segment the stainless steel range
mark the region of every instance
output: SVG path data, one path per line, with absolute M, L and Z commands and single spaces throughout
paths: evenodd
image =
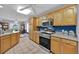
M 40 45 L 41 45 L 46 48 L 50 50 L 50 44 L 51 36 L 52 32 L 40 32 L 39 41 L 40 41 Z

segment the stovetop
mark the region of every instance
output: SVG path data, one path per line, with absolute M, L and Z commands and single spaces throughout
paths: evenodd
M 50 35 L 54 33 L 56 32 L 54 32 L 45 31 L 40 33 L 44 34 L 42 33 L 46 34 L 49 34 Z

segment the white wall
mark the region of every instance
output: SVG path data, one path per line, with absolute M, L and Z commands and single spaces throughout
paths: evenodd
M 29 33 L 29 22 L 26 22 L 25 24 L 25 28 L 28 33 Z

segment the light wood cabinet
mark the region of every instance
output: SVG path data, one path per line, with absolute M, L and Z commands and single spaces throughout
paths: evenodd
M 77 7 L 75 6 L 71 6 L 64 9 L 64 19 L 62 21 L 62 25 L 76 25 L 77 21 L 76 22 L 77 17 L 76 19 L 77 15 L 76 16 L 77 12 L 76 14 L 77 10 Z
M 39 43 L 39 34 L 37 30 L 35 33 L 35 41 L 38 45 Z
M 77 42 L 72 41 L 64 39 L 62 41 L 62 46 L 63 52 L 62 50 L 63 54 L 77 54 L 78 53 L 78 49 L 77 46 L 78 48 Z
M 1 53 L 3 53 L 9 49 L 10 47 L 10 36 L 2 36 L 1 39 Z
M 53 53 L 60 54 L 61 52 L 61 45 L 60 38 L 54 37 L 52 37 L 51 40 L 51 50 Z
M 29 31 L 29 38 L 32 39 L 33 37 L 32 38 L 33 30 L 33 18 L 30 18 L 29 21 L 29 28 L 30 26 Z
M 39 35 L 38 31 L 34 31 L 30 34 L 32 35 L 30 36 L 32 41 L 33 41 L 38 44 L 39 44 Z
M 32 31 L 29 31 L 29 38 L 32 39 Z
M 30 25 L 33 31 L 36 31 L 37 30 L 37 26 L 40 26 L 40 22 L 41 22 L 39 17 L 32 17 L 30 20 Z
M 36 17 L 37 18 L 34 20 L 36 28 L 38 26 L 41 26 L 42 19 L 41 21 L 40 17 Z
M 15 32 L 15 34 L 11 34 L 11 46 L 15 45 L 17 42 L 16 36 L 17 38 L 16 34 Z
M 32 33 L 32 41 L 36 42 L 35 41 L 35 37 L 36 35 L 34 30 Z
M 11 33 L 13 34 L 3 35 L 5 36 L 0 36 L 0 53 L 4 53 L 5 52 L 9 49 L 13 47 L 13 46 L 19 42 L 20 37 L 20 33 Z
M 54 24 L 52 25 L 57 26 L 61 26 L 62 25 L 63 15 L 63 10 L 59 10 L 56 12 L 54 12 Z
M 20 40 L 20 32 L 18 33 L 16 33 L 17 44 Z
M 40 26 L 41 24 L 41 19 L 38 17 L 32 17 L 30 20 L 30 25 L 29 23 L 30 27 L 29 32 L 29 36 L 31 40 L 35 41 L 35 36 L 36 38 L 35 34 L 36 35 L 35 31 L 37 31 L 37 26 Z
M 32 39 L 33 29 L 32 30 L 32 25 L 30 25 L 29 32 L 29 38 Z
M 60 9 L 56 10 L 53 12 L 51 12 L 46 15 L 48 19 L 49 18 L 55 19 L 54 20 L 53 24 L 54 22 L 53 26 L 64 26 L 68 25 L 66 26 L 71 25 L 76 25 L 77 23 L 77 5 L 68 5 Z
M 53 18 L 53 13 L 51 12 L 46 15 L 47 19 L 52 18 Z
M 51 37 L 51 51 L 56 54 L 77 54 L 78 52 L 78 42 L 67 39 L 65 39 L 58 37 Z

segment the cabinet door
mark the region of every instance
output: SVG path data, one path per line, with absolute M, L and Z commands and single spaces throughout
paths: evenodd
M 51 42 L 51 50 L 53 53 L 60 54 L 61 52 L 61 50 L 60 39 L 55 37 L 52 37 Z
M 72 42 L 68 40 L 63 39 L 62 47 L 63 51 L 63 54 L 77 54 L 78 53 L 77 49 L 78 51 L 77 47 L 77 43 L 72 41 Z M 64 40 L 65 40 L 65 41 L 64 42 Z
M 64 11 L 64 20 L 62 22 L 63 25 L 76 25 L 76 16 L 77 18 L 76 12 L 77 8 L 76 10 L 76 6 L 70 6 L 72 7 L 65 8 Z
M 38 45 L 39 43 L 39 33 L 37 32 L 35 32 L 35 41 Z
M 10 36 L 4 36 L 2 37 L 1 38 L 1 53 L 3 53 L 9 49 L 10 47 Z
M 35 33 L 36 32 L 32 31 L 31 36 L 31 40 L 35 42 Z
M 16 34 L 11 34 L 11 46 L 15 45 L 17 43 Z
M 29 31 L 29 38 L 32 39 L 32 31 Z
M 33 20 L 33 30 L 36 31 L 37 30 L 37 26 L 40 26 L 41 24 L 41 19 L 39 17 L 35 17 Z
M 77 54 L 77 46 L 73 46 L 65 43 L 63 43 L 63 53 L 66 54 Z
M 48 14 L 47 15 L 48 20 L 49 18 L 53 18 L 53 12 L 52 12 Z
M 19 42 L 20 38 L 20 33 L 16 33 L 16 37 L 17 43 Z
M 54 24 L 52 25 L 57 26 L 58 26 L 62 25 L 63 15 L 63 10 L 60 10 L 54 13 Z
M 37 17 L 36 26 L 41 26 L 42 22 L 42 19 L 39 17 Z
M 32 39 L 32 35 L 33 29 L 32 30 L 33 26 L 32 25 L 28 26 L 30 27 L 29 30 L 29 35 L 30 39 Z

